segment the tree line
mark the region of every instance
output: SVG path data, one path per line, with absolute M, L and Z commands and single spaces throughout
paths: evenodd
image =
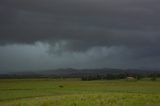
M 99 80 L 113 80 L 124 79 L 128 79 L 126 78 L 131 77 L 135 79 L 136 80 L 140 80 L 144 78 L 149 78 L 154 81 L 157 80 L 158 76 L 160 79 L 160 73 L 156 73 L 144 74 L 135 74 L 131 73 L 133 74 L 125 73 L 120 73 L 118 74 L 112 74 L 98 75 L 100 74 L 94 75 L 85 75 L 81 77 L 81 80 L 84 81 Z
M 79 78 L 83 81 L 99 80 L 111 80 L 126 79 L 129 77 L 131 77 L 137 80 L 140 80 L 144 78 L 149 78 L 154 81 L 158 79 L 156 78 L 160 78 L 160 73 L 155 72 L 151 73 L 131 73 L 125 72 L 123 73 L 111 73 L 97 74 L 93 73 L 95 74 L 77 74 L 61 75 L 51 75 L 53 74 L 49 75 L 33 74 L 26 75 L 24 74 L 25 75 L 21 74 L 23 75 L 11 74 L 9 75 L 5 74 L 7 75 L 2 74 L 0 75 L 0 79 L 8 79 L 8 78 L 12 79 L 19 78 L 17 79 L 32 78 L 49 78 L 56 79 L 71 78 Z

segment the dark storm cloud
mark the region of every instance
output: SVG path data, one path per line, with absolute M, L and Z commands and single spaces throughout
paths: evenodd
M 92 63 L 92 56 L 96 56 L 95 57 L 96 62 L 92 64 L 98 64 L 98 66 L 105 66 L 105 64 L 112 66 L 117 63 L 120 67 L 130 66 L 135 63 L 144 64 L 146 60 L 151 62 L 154 64 L 159 63 L 160 49 L 159 47 L 160 43 L 160 13 L 159 0 L 0 0 L 0 45 L 13 44 L 35 44 L 35 42 L 39 42 L 48 43 L 50 48 L 49 52 L 60 54 L 61 52 L 64 61 L 72 61 L 64 56 L 73 57 L 70 55 L 65 55 L 68 53 L 76 53 L 77 58 L 75 59 L 82 61 L 77 67 L 83 67 L 82 63 L 85 63 L 85 61 L 90 61 L 86 64 Z M 124 65 L 127 61 L 129 64 Z M 80 60 L 82 56 L 84 60 Z M 105 48 L 105 50 L 101 49 L 98 48 Z M 99 54 L 103 56 L 98 57 Z M 136 59 L 139 60 L 137 63 Z M 108 50 L 113 52 L 108 52 Z M 76 66 L 73 61 L 74 66 Z
M 33 43 L 37 41 L 45 41 L 54 42 L 58 40 L 66 40 L 72 44 L 76 43 L 76 45 L 70 45 L 70 47 L 74 49 L 74 46 L 78 46 L 79 48 L 88 48 L 94 46 L 119 45 L 135 46 L 144 45 L 156 45 L 160 39 L 159 34 L 160 22 L 159 20 L 160 16 L 159 14 L 160 10 L 159 5 L 160 1 L 156 0 L 118 0 L 120 1 L 112 0 L 51 0 L 2 0 L 0 4 L 1 11 L 0 13 L 1 17 L 0 22 L 0 38 L 1 44 L 8 43 Z

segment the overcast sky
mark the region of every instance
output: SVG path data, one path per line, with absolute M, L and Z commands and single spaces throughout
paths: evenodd
M 113 68 L 121 68 L 156 69 L 160 69 L 160 0 L 0 0 L 0 72 L 11 71 L 42 70 L 49 69 L 66 68 L 70 67 L 75 68 L 102 68 L 106 67 Z

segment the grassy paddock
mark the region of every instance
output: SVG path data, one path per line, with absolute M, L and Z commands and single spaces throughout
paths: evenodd
M 160 81 L 145 81 L 147 80 L 139 81 L 127 81 L 123 80 L 105 81 L 81 81 L 77 79 L 57 80 L 59 79 L 53 80 L 55 79 L 24 79 L 20 80 L 16 79 L 12 80 L 7 79 L 3 80 L 0 80 L 0 106 L 55 106 L 160 106 Z

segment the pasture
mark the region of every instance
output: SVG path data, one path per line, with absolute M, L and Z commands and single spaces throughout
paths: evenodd
M 160 81 L 156 81 L 144 80 L 137 81 L 115 80 L 108 80 L 86 81 L 82 81 L 78 79 L 1 79 L 0 82 L 0 106 L 160 106 Z

